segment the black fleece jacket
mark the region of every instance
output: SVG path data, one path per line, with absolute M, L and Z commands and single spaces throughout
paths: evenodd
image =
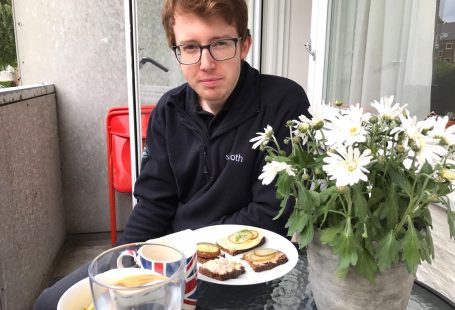
M 264 158 L 266 154 L 258 149 L 254 150 L 249 140 L 264 130 L 267 125 L 271 125 L 280 143 L 289 132 L 285 125 L 288 119 L 295 119 L 300 115 L 308 113 L 309 102 L 303 88 L 293 81 L 280 77 L 261 74 L 244 62 L 238 83 L 222 109 L 207 127 L 198 114 L 197 94 L 186 84 L 169 91 L 160 100 L 151 115 L 146 136 L 146 155 L 142 162 L 141 171 L 134 188 L 134 194 L 138 201 L 129 218 L 119 243 L 142 241 L 185 229 L 193 229 L 216 224 L 240 224 L 261 227 L 286 236 L 285 224 L 290 210 L 277 220 L 273 220 L 279 210 L 279 202 L 276 198 L 274 185 L 264 186 L 258 178 L 265 163 Z

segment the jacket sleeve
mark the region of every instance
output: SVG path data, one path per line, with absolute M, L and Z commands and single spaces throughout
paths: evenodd
M 137 203 L 129 217 L 123 233 L 118 244 L 145 241 L 149 239 L 159 237 L 170 232 L 172 220 L 178 205 L 176 186 L 170 166 L 166 150 L 167 146 L 165 136 L 165 117 L 160 112 L 160 102 L 154 110 L 153 110 L 149 121 L 146 138 L 146 148 L 143 155 L 140 174 L 134 186 L 134 195 L 137 199 Z
M 252 179 L 251 189 L 252 193 L 252 200 L 248 205 L 229 216 L 221 218 L 216 224 L 222 223 L 248 225 L 260 227 L 273 231 L 281 235 L 285 236 L 287 232 L 285 225 L 293 209 L 292 207 L 293 203 L 290 198 L 287 208 L 280 218 L 274 220 L 279 211 L 280 200 L 276 199 L 276 189 L 273 181 L 270 185 L 263 185 L 261 180 L 257 179 L 262 172 L 262 168 L 265 164 L 265 160 L 266 152 L 260 151 L 258 147 L 256 151 L 256 170 Z M 289 129 L 285 126 L 287 121 L 292 119 L 296 119 L 303 114 L 309 116 L 308 112 L 309 102 L 304 91 L 299 85 L 292 84 L 296 86 L 284 91 L 280 101 L 267 111 L 263 126 L 271 125 L 274 131 L 276 137 L 282 149 L 289 151 L 289 146 L 283 143 L 285 137 L 289 136 Z

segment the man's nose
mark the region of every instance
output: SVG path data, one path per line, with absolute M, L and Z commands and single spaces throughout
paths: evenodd
M 214 59 L 210 53 L 208 48 L 204 48 L 206 49 L 202 49 L 201 54 L 200 66 L 202 69 L 206 69 L 211 68 L 215 65 L 216 60 L 214 60 Z

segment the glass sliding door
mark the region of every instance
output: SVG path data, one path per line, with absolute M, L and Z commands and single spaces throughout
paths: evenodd
M 163 0 L 124 0 L 126 28 L 126 38 L 128 86 L 129 99 L 131 152 L 131 168 L 132 184 L 134 184 L 139 172 L 143 147 L 142 143 L 143 139 L 142 134 L 144 125 L 140 122 L 145 118 L 141 114 L 145 107 L 156 104 L 165 92 L 185 82 L 178 64 L 172 51 L 168 46 L 165 34 L 161 22 L 161 9 L 163 4 Z M 262 8 L 262 2 L 258 0 L 248 0 L 249 18 L 249 26 L 254 39 L 256 34 L 255 44 L 260 45 L 260 40 Z M 260 66 L 260 48 L 256 47 L 249 54 L 247 59 L 255 68 Z M 133 197 L 133 205 L 136 203 Z
M 323 96 L 326 102 L 333 102 L 337 100 L 353 104 L 359 102 L 367 106 L 373 100 L 385 96 L 394 95 L 396 100 L 401 103 L 407 103 L 409 110 L 420 118 L 424 118 L 430 111 L 430 104 L 432 69 L 432 60 L 436 1 L 418 0 L 409 0 L 397 1 L 331 0 L 330 5 L 330 19 L 328 26 L 327 56 L 325 62 L 326 69 Z

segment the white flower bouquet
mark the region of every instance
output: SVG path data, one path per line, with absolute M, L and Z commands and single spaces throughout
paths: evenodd
M 277 217 L 281 216 L 288 203 L 292 203 L 294 207 L 286 225 L 289 236 L 299 235 L 299 245 L 302 249 L 311 242 L 317 229 L 322 244 L 328 245 L 339 258 L 338 274 L 343 277 L 351 266 L 368 279 L 373 282 L 377 273 L 399 263 L 404 263 L 410 273 L 415 273 L 419 264 L 424 260 L 430 262 L 434 257 L 431 233 L 432 222 L 429 206 L 432 202 L 447 206 L 450 237 L 455 239 L 455 212 L 451 211 L 447 195 L 454 190 L 455 172 L 455 162 L 449 158 L 455 151 L 455 125 L 445 129 L 447 117 L 441 118 L 431 117 L 423 121 L 417 121 L 416 117 L 410 117 L 406 107 L 393 102 L 393 95 L 374 102 L 370 105 L 378 111 L 374 114 L 365 113 L 359 105 L 343 108 L 339 105 L 312 104 L 309 109 L 311 120 L 302 115 L 299 119 L 287 121 L 290 135 L 283 142 L 291 145 L 288 155 L 280 147 L 270 126 L 251 140 L 254 149 L 258 147 L 268 153 L 263 171 L 259 177 L 265 185 L 276 179 L 276 192 L 281 204 Z

